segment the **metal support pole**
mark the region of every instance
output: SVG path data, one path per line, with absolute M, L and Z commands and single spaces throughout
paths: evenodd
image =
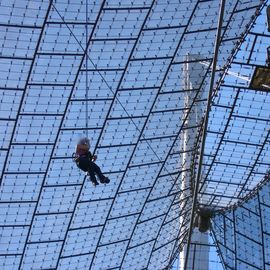
M 215 78 L 215 72 L 217 64 L 218 56 L 218 52 L 220 43 L 221 31 L 224 13 L 225 7 L 225 0 L 221 0 L 217 32 L 215 43 L 214 55 L 212 65 L 212 70 L 210 82 L 210 89 L 209 89 L 207 105 L 204 121 L 202 136 L 202 140 L 198 164 L 198 171 L 196 176 L 194 189 L 192 207 L 190 220 L 190 224 L 188 234 L 184 267 L 184 269 L 187 269 L 188 259 L 190 250 L 191 238 L 193 230 L 193 226 L 197 201 L 199 186 L 201 175 L 203 159 L 206 137 L 207 128 L 208 124 L 208 120 L 211 104 L 212 97 Z
M 197 139 L 199 135 L 199 131 L 195 132 L 193 127 L 197 126 L 201 120 L 203 109 L 202 103 L 200 102 L 192 107 L 194 100 L 197 96 L 196 86 L 202 77 L 201 74 L 204 73 L 205 66 L 199 62 L 201 56 L 196 54 L 189 54 L 185 56 L 185 63 L 183 71 L 184 81 L 184 89 L 189 91 L 185 92 L 184 102 L 186 108 L 193 108 L 184 114 L 186 128 L 184 130 L 181 138 L 182 146 L 181 162 L 180 167 L 184 169 L 181 175 L 181 186 L 182 194 L 181 192 L 182 203 L 180 205 L 181 209 L 185 209 L 186 198 L 191 195 L 191 190 L 195 183 L 192 170 L 189 169 L 193 167 L 193 153 L 191 150 L 197 148 Z M 192 233 L 192 247 L 190 251 L 188 265 L 188 269 L 197 270 L 208 270 L 209 247 L 208 246 L 208 233 L 201 233 L 198 229 Z M 186 249 L 185 245 L 180 253 L 180 259 L 181 263 L 180 270 L 185 270 L 184 267 Z M 188 232 L 189 223 L 188 222 L 181 228 L 186 232 Z M 180 223 L 182 226 L 185 222 L 185 218 L 180 217 Z M 204 96 L 205 92 L 201 92 L 201 100 Z M 200 263 L 197 263 L 196 259 L 200 259 Z

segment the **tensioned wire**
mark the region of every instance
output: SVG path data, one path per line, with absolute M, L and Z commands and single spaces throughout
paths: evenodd
M 136 124 L 124 106 L 115 94 L 111 87 L 106 80 L 102 74 L 97 68 L 93 61 L 92 60 L 89 56 L 87 50 L 87 43 L 86 45 L 86 49 L 83 48 L 83 47 L 71 29 L 65 21 L 58 10 L 57 9 L 54 4 L 52 4 L 54 8 L 66 26 L 69 30 L 71 34 L 77 42 L 85 54 L 86 58 L 88 58 L 91 63 L 102 79 L 108 88 L 115 96 L 115 98 L 119 103 L 122 108 L 130 119 L 133 124 L 137 130 L 141 133 L 143 138 L 146 139 L 144 135 L 137 125 Z M 188 111 L 183 120 L 183 122 L 175 139 L 173 143 L 174 144 L 178 137 L 185 124 L 185 123 L 188 118 L 190 111 L 191 111 L 196 99 L 200 92 L 199 89 L 197 90 L 194 98 L 192 101 L 190 108 L 187 109 Z M 145 140 L 150 149 L 160 162 L 162 162 L 162 161 L 150 144 L 147 140 Z M 174 182 L 176 181 L 164 165 L 163 168 Z M 207 70 L 211 69 L 210 68 L 210 64 L 208 68 Z
M 75 35 L 62 16 L 53 3 L 52 5 L 57 13 L 64 23 L 69 30 L 71 34 L 79 45 L 83 51 L 86 57 L 90 61 L 94 68 L 98 73 L 101 78 L 108 88 L 115 96 L 115 98 L 118 102 L 135 127 L 137 131 L 139 131 L 141 135 L 145 140 L 145 141 L 151 150 L 158 160 L 158 161 L 162 162 L 162 161 L 155 151 L 151 145 L 147 140 L 142 132 L 129 114 L 125 107 L 118 98 L 108 83 L 105 78 L 91 59 L 88 54 L 87 50 L 88 44 L 88 39 L 87 41 L 85 50 L 84 48 L 76 37 Z M 182 124 L 174 140 L 173 145 L 174 145 L 179 136 L 180 133 L 184 126 L 186 121 L 188 118 L 194 104 L 200 92 L 200 87 L 196 92 L 195 96 L 191 103 L 190 108 L 187 108 L 187 112 L 185 116 L 184 117 Z M 174 179 L 173 177 L 167 169 L 166 166 L 163 166 L 163 169 L 167 172 L 171 179 L 175 182 L 177 179 Z M 86 112 L 86 121 L 88 121 L 88 112 Z M 210 68 L 210 64 L 206 72 L 207 73 Z M 177 178 L 181 175 L 179 174 L 177 177 Z M 187 199 L 190 197 L 188 195 Z M 188 236 L 186 234 L 185 238 Z M 204 80 L 206 77 L 205 75 Z M 187 231 L 185 234 L 188 233 Z M 88 93 L 88 91 L 85 92 Z M 87 99 L 86 102 L 87 104 Z M 190 223 L 192 222 L 191 220 Z
M 76 37 L 72 30 L 71 29 L 65 21 L 58 10 L 52 2 L 52 5 L 55 10 L 66 26 L 74 38 L 85 54 L 86 56 L 89 60 L 102 79 L 103 81 L 111 92 L 114 94 L 115 94 L 108 82 L 107 82 L 105 78 L 91 59 L 88 54 L 87 49 L 84 48 Z M 116 94 L 115 97 L 115 98 L 118 102 L 137 130 L 137 131 L 141 132 L 141 131 L 130 115 L 125 107 L 121 102 L 117 96 Z M 184 118 L 183 121 L 182 125 L 180 129 L 181 131 L 183 127 L 194 104 L 197 97 L 199 93 L 199 89 L 198 89 L 190 107 L 190 108 L 186 109 L 188 110 L 188 112 Z M 162 161 L 145 137 L 145 136 L 143 133 L 142 136 L 145 140 L 149 147 L 161 163 Z M 165 169 L 169 175 L 170 174 L 166 168 Z M 171 176 L 174 181 L 175 179 Z
M 96 65 L 93 62 L 89 56 L 87 52 L 88 37 L 86 37 L 87 39 L 86 46 L 86 50 L 85 50 L 76 37 L 64 19 L 54 5 L 55 4 L 52 4 L 54 8 L 68 29 L 79 45 L 82 49 L 86 56 L 86 74 L 87 72 L 88 68 L 87 67 L 87 58 L 91 62 L 93 66 L 103 80 L 106 85 L 110 91 L 114 94 L 115 94 L 114 92 L 99 70 L 98 70 Z M 198 173 L 197 178 L 196 185 L 195 183 L 196 188 L 194 193 L 193 196 L 195 195 L 193 202 L 193 204 L 192 215 L 194 215 L 195 208 L 197 195 L 197 190 L 199 182 L 200 174 L 201 173 Z M 130 119 L 133 124 L 138 131 L 141 132 L 141 131 L 131 117 L 121 102 L 118 98 L 116 94 L 115 98 Z M 199 90 L 198 90 L 189 109 L 187 114 L 186 115 L 183 120 L 183 124 L 180 129 L 181 130 L 186 121 L 189 114 L 194 104 L 199 92 Z M 148 141 L 146 139 L 146 142 L 151 150 L 158 159 L 160 162 L 161 160 L 152 147 Z M 87 104 L 88 96 L 88 85 L 86 81 L 86 102 Z M 86 127 L 88 133 L 88 112 L 86 112 L 86 122 L 87 120 Z M 201 156 L 199 167 L 200 168 L 201 167 L 202 159 L 202 155 L 199 156 Z M 204 149 L 204 144 L 201 148 L 201 154 L 202 154 Z M 208 102 L 210 102 L 211 97 L 213 96 L 209 95 Z M 204 123 L 204 132 L 206 132 L 206 126 Z M 213 64 L 212 70 L 213 68 L 213 72 L 215 72 L 215 69 Z M 145 140 L 145 137 L 143 133 L 142 132 L 142 136 Z M 191 233 L 189 232 L 188 238 L 190 238 Z M 190 224 L 192 224 L 192 218 L 193 220 L 192 216 L 191 218 Z M 187 264 L 187 259 L 186 257 L 185 264 Z M 203 139 L 205 139 L 205 135 L 204 133 Z M 170 174 L 170 177 L 174 180 L 172 176 Z M 164 167 L 167 172 L 168 172 L 166 168 L 167 167 Z M 88 33 L 86 33 L 86 36 L 88 36 Z M 206 117 L 207 118 L 207 114 L 209 113 L 206 113 Z M 209 65 L 209 69 L 210 67 L 212 65 Z M 88 74 L 85 76 L 88 77 Z M 87 18 L 88 20 L 88 16 L 87 14 Z M 87 25 L 87 21 L 86 19 L 86 23 Z M 86 30 L 87 32 L 87 28 L 86 26 Z M 207 123 L 207 119 L 206 119 L 206 123 Z M 207 112 L 209 109 L 208 107 Z
M 85 131 L 87 139 L 88 137 L 88 99 L 89 95 L 88 94 L 89 89 L 88 82 L 88 57 L 86 57 L 85 61 L 86 71 L 86 76 L 85 74 L 86 83 L 85 81 L 86 87 L 86 96 L 85 94 L 86 100 L 86 105 L 85 103 L 86 108 L 85 117 L 86 125 L 86 129 Z M 88 42 L 88 0 L 86 0 L 86 37 L 85 42 L 86 46 L 87 46 Z M 87 49 L 86 47 L 86 51 L 87 51 Z
M 86 73 L 87 73 L 88 66 L 87 65 L 87 59 L 90 61 L 94 68 L 98 73 L 101 78 L 108 88 L 115 96 L 115 98 L 118 102 L 135 127 L 141 134 L 141 135 L 145 140 L 147 144 L 151 150 L 160 162 L 162 162 L 162 161 L 150 144 L 147 140 L 142 132 L 129 114 L 125 107 L 118 98 L 105 78 L 102 74 L 89 56 L 88 53 L 88 32 L 86 32 L 86 48 L 83 47 L 71 29 L 65 21 L 58 10 L 52 2 L 52 5 L 55 10 L 72 35 L 83 51 L 86 57 Z M 200 92 L 200 87 L 196 92 L 195 96 L 191 103 L 190 108 L 187 108 L 187 112 L 183 120 L 182 124 L 178 133 L 173 143 L 174 144 L 179 135 L 180 131 L 182 130 L 196 100 Z M 190 225 L 193 224 L 194 214 L 195 209 L 194 207 L 196 204 L 195 200 L 193 200 L 193 207 L 191 215 L 191 220 L 189 221 Z M 164 169 L 168 174 L 174 182 L 175 180 L 168 170 L 167 170 L 166 166 L 163 166 Z M 85 107 L 87 108 L 86 117 L 86 130 L 88 126 L 88 105 Z M 86 104 L 88 101 L 88 84 L 86 81 Z M 87 17 L 86 21 L 86 25 L 88 21 L 88 9 L 86 8 Z M 187 233 L 186 237 L 190 238 L 190 230 L 189 232 L 185 232 Z M 197 194 L 193 191 L 193 197 L 197 198 Z M 211 66 L 210 64 L 206 72 L 207 73 Z M 86 79 L 88 82 L 88 75 L 86 74 Z M 198 183 L 199 176 L 197 176 L 197 181 Z M 209 98 L 211 98 L 211 96 L 209 93 Z M 185 260 L 185 265 L 187 261 L 188 260 Z M 214 66 L 211 68 L 214 69 Z M 87 4 L 85 5 L 88 5 L 88 1 Z M 206 77 L 205 75 L 204 80 Z M 87 31 L 87 26 L 86 29 Z

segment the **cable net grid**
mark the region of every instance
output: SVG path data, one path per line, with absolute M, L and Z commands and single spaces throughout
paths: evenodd
M 6 132 L 2 141 L 1 157 L 2 171 L 1 205 L 5 214 L 2 227 L 9 238 L 22 233 L 20 246 L 7 246 L 1 256 L 3 266 L 12 269 L 31 267 L 69 269 L 73 267 L 95 268 L 110 267 L 136 267 L 155 269 L 167 266 L 186 231 L 178 232 L 181 214 L 183 224 L 188 224 L 190 208 L 174 209 L 181 203 L 190 204 L 190 197 L 181 198 L 180 180 L 185 163 L 178 164 L 185 151 L 178 142 L 184 135 L 185 128 L 197 134 L 202 119 L 195 119 L 195 127 L 181 123 L 194 105 L 183 102 L 184 96 L 184 80 L 185 58 L 188 52 L 198 57 L 199 66 L 190 77 L 194 89 L 199 92 L 196 99 L 193 91 L 191 99 L 204 111 L 209 76 L 208 71 L 213 56 L 214 36 L 218 7 L 217 0 L 211 9 L 206 3 L 179 1 L 169 3 L 159 2 L 118 3 L 111 1 L 89 4 L 88 34 L 88 67 L 86 71 L 85 50 L 85 3 L 44 2 L 15 1 L 14 5 L 4 2 L 1 7 L 3 17 L 9 17 L 8 25 L 2 26 L 9 31 L 19 28 L 19 36 L 31 41 L 28 49 L 22 52 L 21 47 L 27 47 L 24 42 L 2 52 L 6 58 L 1 59 L 2 97 L 12 96 L 8 100 L 9 107 L 4 107 L 2 123 Z M 105 173 L 109 175 L 111 182 L 108 186 L 94 190 L 70 160 L 78 135 L 85 133 L 85 121 L 88 121 L 91 146 L 98 155 Z M 240 15 L 254 14 L 257 5 L 229 1 L 225 30 L 228 40 L 222 44 L 219 65 L 223 66 L 240 36 L 241 26 L 250 21 L 250 15 L 243 21 Z M 149 240 L 140 242 L 136 237 L 136 230 L 143 223 L 148 223 L 147 229 L 138 235 L 144 240 L 155 225 L 155 233 Z M 87 71 L 89 79 L 89 97 L 85 97 L 85 79 Z M 189 138 L 185 141 L 189 152 L 195 151 L 193 141 Z M 148 35 L 157 37 L 150 45 L 146 45 Z M 44 225 L 53 227 L 53 233 L 43 232 Z M 113 221 L 119 223 L 112 233 L 109 227 Z M 198 18 L 202 19 L 207 29 L 202 29 Z M 122 238 L 109 240 L 112 236 L 119 234 Z M 39 239 L 33 237 L 38 231 L 42 232 Z M 89 109 L 87 120 L 85 108 L 87 102 Z M 9 39 L 16 43 L 17 34 Z M 199 40 L 191 47 L 196 35 Z M 128 177 L 130 170 L 135 176 Z M 231 11 L 235 19 L 229 17 Z M 151 220 L 158 221 L 156 226 Z M 31 15 L 25 12 L 31 10 Z M 147 175 L 143 176 L 143 169 Z

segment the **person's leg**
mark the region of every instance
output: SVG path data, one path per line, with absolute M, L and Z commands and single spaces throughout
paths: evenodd
M 108 183 L 110 182 L 108 178 L 104 176 L 100 169 L 100 167 L 98 165 L 91 161 L 90 163 L 91 163 L 92 170 L 96 173 L 101 183 Z
M 99 184 L 96 178 L 94 171 L 90 168 L 88 170 L 89 177 L 90 175 L 90 180 L 95 186 Z
M 89 174 L 91 182 L 95 185 L 99 185 L 98 184 L 95 174 L 94 170 L 90 163 L 93 163 L 86 157 L 81 157 L 79 158 L 78 167 Z
M 100 178 L 98 179 L 103 179 L 105 177 L 102 173 L 98 165 L 97 166 L 94 162 L 90 161 L 89 166 L 94 173 L 96 173 L 96 175 Z
M 85 159 L 84 157 L 79 157 L 77 161 L 76 162 L 77 165 L 79 169 L 84 170 L 82 171 L 87 172 L 88 167 L 88 163 Z

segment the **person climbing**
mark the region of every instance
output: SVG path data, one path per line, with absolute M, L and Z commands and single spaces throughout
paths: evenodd
M 83 170 L 85 172 L 90 176 L 90 180 L 93 184 L 95 186 L 99 184 L 96 178 L 96 174 L 98 176 L 100 183 L 106 184 L 110 182 L 108 178 L 104 176 L 99 167 L 95 162 L 97 160 L 97 156 L 92 154 L 90 151 L 90 143 L 88 138 L 83 138 L 81 139 L 80 139 L 76 147 L 76 151 L 73 155 L 73 158 L 77 165 L 79 169 Z

